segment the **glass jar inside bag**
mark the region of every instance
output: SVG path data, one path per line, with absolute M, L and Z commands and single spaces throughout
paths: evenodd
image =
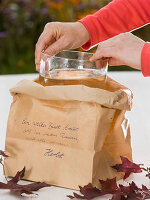
M 69 51 L 65 50 L 54 56 L 51 56 L 47 54 L 43 53 L 42 54 L 40 68 L 40 83 L 43 85 L 51 85 L 51 81 L 53 84 L 62 85 L 82 84 L 84 81 L 95 78 L 99 78 L 103 80 L 106 78 L 108 65 L 108 58 L 104 58 L 100 59 L 95 62 L 90 62 L 89 59 L 93 54 L 91 53 L 76 51 Z

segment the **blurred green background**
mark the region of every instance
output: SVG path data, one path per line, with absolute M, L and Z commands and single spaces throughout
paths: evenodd
M 63 22 L 75 21 L 82 18 L 87 15 L 94 13 L 101 8 L 110 2 L 112 0 L 0 0 L 0 74 L 6 74 L 31 73 L 35 72 L 34 55 L 35 45 L 44 27 L 47 22 L 56 21 L 65 21 Z M 147 41 L 150 40 L 150 28 L 148 24 L 147 26 L 133 33 L 137 35 Z M 131 70 L 131 68 L 123 66 L 125 67 L 111 67 L 110 70 Z

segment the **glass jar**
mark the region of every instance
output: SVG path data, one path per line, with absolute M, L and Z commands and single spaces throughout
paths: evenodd
M 108 65 L 108 60 L 109 59 L 105 58 L 100 59 L 95 62 L 93 62 L 89 61 L 89 58 L 94 54 L 90 53 L 77 51 L 69 51 L 65 50 L 54 56 L 51 56 L 44 53 L 42 53 L 40 68 L 40 77 L 39 79 L 41 84 L 45 86 L 50 85 L 66 85 L 83 84 L 91 79 L 96 78 L 102 79 L 104 80 L 106 78 Z

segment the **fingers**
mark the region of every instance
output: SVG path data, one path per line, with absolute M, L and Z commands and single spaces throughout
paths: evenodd
M 46 48 L 47 50 L 48 45 L 50 45 L 54 42 L 56 41 L 53 39 L 50 40 L 50 41 L 47 39 L 46 39 L 42 41 L 40 41 L 42 37 L 39 39 L 39 43 L 37 43 L 35 53 L 35 58 L 36 70 L 39 71 L 40 69 L 40 65 L 41 55 L 42 51 L 44 54 L 45 50 Z
M 114 54 L 114 52 L 116 49 L 117 44 L 116 46 L 116 39 L 114 38 L 110 38 L 112 39 L 109 39 L 100 43 L 98 46 L 98 47 L 95 53 L 90 59 L 90 61 L 95 61 L 104 57 L 112 57 Z
M 95 61 L 104 57 L 116 57 L 118 56 L 118 52 L 119 48 L 118 45 L 120 42 L 120 36 L 116 36 L 114 37 L 102 42 L 99 44 L 95 54 L 90 58 L 90 61 Z
M 53 43 L 46 49 L 45 49 L 44 53 L 52 56 L 56 55 L 56 54 L 65 49 L 67 50 L 67 46 L 66 45 L 65 40 L 63 37 Z M 40 71 L 40 65 L 36 65 L 36 70 L 39 71 Z
M 61 51 L 65 49 L 66 50 L 67 50 L 65 42 L 65 40 L 62 36 L 61 38 L 50 45 L 45 51 L 46 54 L 53 56 L 60 52 Z
M 103 47 L 99 46 L 96 52 L 90 59 L 91 62 L 92 60 L 92 62 L 100 59 L 104 57 L 112 57 L 114 55 L 113 50 L 114 52 L 114 48 L 112 47 Z
M 41 34 L 37 42 L 35 52 L 35 64 L 38 65 L 40 64 L 41 54 L 41 52 L 45 50 L 47 47 L 48 46 L 53 42 L 56 40 L 54 40 L 57 32 L 57 26 L 55 22 L 55 24 L 53 23 L 47 23 L 45 26 L 43 33 Z
M 43 32 L 40 37 L 36 45 L 35 54 L 35 64 L 38 65 L 40 64 L 41 54 L 42 51 L 46 49 L 47 45 L 50 41 L 51 35 L 49 35 L 49 38 L 47 34 L 48 33 Z

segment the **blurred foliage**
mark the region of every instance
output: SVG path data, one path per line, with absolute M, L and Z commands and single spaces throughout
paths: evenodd
M 37 41 L 39 36 L 43 30 L 44 27 L 47 22 L 56 21 L 65 21 L 63 22 L 75 21 L 82 18 L 87 15 L 94 13 L 101 8 L 110 2 L 112 0 L 0 0 L 0 74 L 25 73 L 30 73 L 35 72 L 34 57 L 34 53 L 35 45 Z M 136 31 L 136 34 L 145 40 L 149 40 L 149 32 L 150 30 L 148 25 L 140 30 Z M 123 68 L 124 70 L 129 68 L 127 67 Z M 111 68 L 114 69 L 116 70 L 118 68 Z

